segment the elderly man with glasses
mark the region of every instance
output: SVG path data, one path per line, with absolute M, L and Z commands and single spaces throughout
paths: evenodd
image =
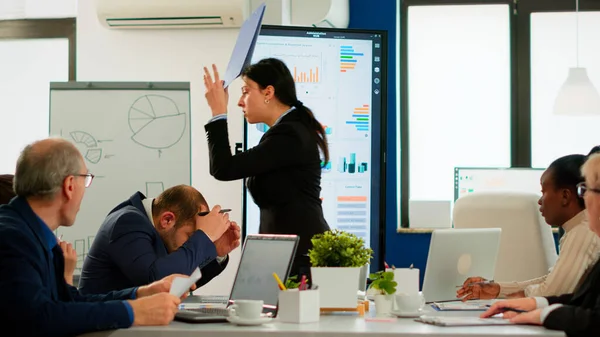
M 60 226 L 69 227 L 73 225 L 86 189 L 92 183 L 93 175 L 89 173 L 81 155 L 74 145 L 65 140 L 56 138 L 41 140 L 25 147 L 18 160 L 14 180 L 14 189 L 17 196 L 11 200 L 9 204 L 0 206 L 0 303 L 6 304 L 0 319 L 0 325 L 8 335 L 31 336 L 74 336 L 93 331 L 125 328 L 134 325 L 166 325 L 174 318 L 180 299 L 168 293 L 174 275 L 149 285 L 100 295 L 84 296 L 65 282 L 63 252 L 53 232 Z

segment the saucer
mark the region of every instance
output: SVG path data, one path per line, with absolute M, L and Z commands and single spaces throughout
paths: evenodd
M 421 316 L 422 315 L 423 315 L 422 311 L 409 312 L 391 311 L 391 314 L 398 317 L 403 318 L 416 318 Z
M 232 315 L 233 316 L 228 316 L 227 319 L 230 323 L 242 326 L 254 326 L 264 324 L 273 321 L 272 317 L 263 316 L 257 319 L 247 319 Z

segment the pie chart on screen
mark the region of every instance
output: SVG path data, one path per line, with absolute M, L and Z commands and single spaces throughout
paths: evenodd
M 128 119 L 129 127 L 133 134 L 130 138 L 136 143 L 147 148 L 160 150 L 170 148 L 179 142 L 183 137 L 186 127 L 186 113 L 180 111 L 178 107 L 174 101 L 166 96 L 158 95 L 144 95 L 135 100 L 129 110 L 129 114 Z

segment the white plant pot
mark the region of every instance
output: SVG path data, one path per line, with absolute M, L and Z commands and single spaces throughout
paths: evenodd
M 359 277 L 359 286 L 358 290 L 364 292 L 366 292 L 367 288 L 367 278 L 369 275 L 369 264 L 365 264 L 361 269 L 361 271 Z
M 361 267 L 354 268 L 334 267 L 311 267 L 312 284 L 318 286 L 319 291 L 320 303 L 320 308 L 356 308 L 358 300 L 357 296 Z
M 387 294 L 384 295 L 380 294 L 376 294 L 378 295 L 374 295 L 374 298 L 376 313 L 377 316 L 388 316 L 391 314 L 393 305 L 393 295 Z

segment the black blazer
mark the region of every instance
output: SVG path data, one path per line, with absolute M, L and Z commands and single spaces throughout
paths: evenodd
M 3 307 L 0 317 L 0 325 L 7 336 L 43 336 L 47 337 L 74 336 L 89 332 L 130 327 L 131 323 L 128 311 L 122 301 L 132 299 L 135 290 L 131 288 L 102 295 L 83 295 L 64 281 L 64 257 L 59 245 L 50 250 L 43 226 L 46 226 L 32 210 L 26 199 L 17 196 L 7 205 L 0 206 L 0 301 Z
M 215 246 L 203 231 L 196 231 L 180 248 L 169 254 L 163 241 L 146 213 L 142 201 L 146 198 L 141 192 L 137 192 L 112 210 L 102 224 L 94 240 L 87 257 L 84 262 L 79 285 L 80 292 L 84 294 L 97 294 L 126 288 L 146 285 L 174 273 L 189 275 L 199 266 L 203 275 L 196 284 L 198 288 L 205 284 L 221 273 L 228 263 L 228 258 L 220 264 L 216 261 L 217 252 Z
M 311 247 L 311 238 L 316 234 L 328 231 L 329 227 L 323 215 L 322 204 L 320 197 L 321 185 L 321 162 L 317 139 L 318 135 L 310 125 L 311 121 L 306 113 L 296 109 L 291 111 L 263 135 L 258 145 L 244 152 L 235 155 L 231 154 L 226 120 L 217 120 L 204 126 L 207 134 L 210 156 L 210 172 L 216 179 L 226 181 L 247 178 L 247 186 L 254 201 L 260 209 L 260 233 L 277 234 L 295 234 L 301 237 L 291 275 L 298 274 L 298 267 L 309 267 L 309 261 L 306 255 Z
M 586 336 L 600 336 L 600 260 L 594 266 L 580 287 L 574 294 L 570 294 L 554 297 L 547 297 L 550 304 L 560 303 L 565 305 L 552 311 L 546 318 L 544 322 L 544 326 L 550 329 L 565 331 L 566 335 L 571 337 Z

